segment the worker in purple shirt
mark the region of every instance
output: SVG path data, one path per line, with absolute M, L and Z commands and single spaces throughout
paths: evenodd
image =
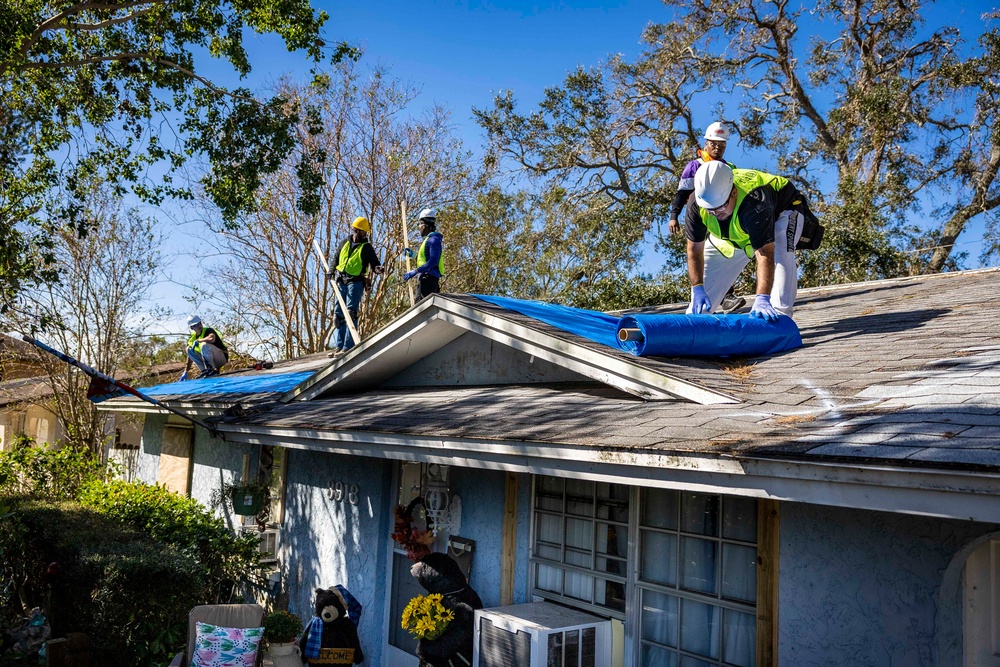
M 417 253 L 417 268 L 404 274 L 404 280 L 408 280 L 418 275 L 418 293 L 416 297 L 417 301 L 440 291 L 439 281 L 444 275 L 444 266 L 442 252 L 442 234 L 436 231 L 436 217 L 434 209 L 423 209 L 420 214 L 418 220 L 420 234 L 424 237 Z
M 714 160 L 726 162 L 731 168 L 735 168 L 734 164 L 727 162 L 723 159 L 730 133 L 729 129 L 721 122 L 713 122 L 707 129 L 704 137 L 705 145 L 703 149 L 699 149 L 697 158 L 688 162 L 682 172 L 678 185 L 678 189 L 673 201 L 668 226 L 670 233 L 678 233 L 681 228 L 679 224 L 679 216 L 682 210 L 689 200 L 695 189 L 694 178 L 697 171 L 702 165 Z

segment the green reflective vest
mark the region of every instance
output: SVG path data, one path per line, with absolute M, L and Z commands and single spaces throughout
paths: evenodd
M 435 231 L 427 235 L 422 242 L 418 251 L 417 262 L 417 266 L 423 266 L 427 261 L 425 250 L 427 239 L 434 235 L 443 236 L 443 235 Z M 442 248 L 437 267 L 442 277 L 445 276 L 443 258 L 443 248 Z
M 357 245 L 352 252 L 350 249 L 351 244 L 349 240 L 344 243 L 341 249 L 338 263 L 336 267 L 337 271 L 348 274 L 352 276 L 358 276 L 362 273 L 363 264 L 361 255 L 363 247 L 368 243 L 366 242 Z
M 710 233 L 710 242 L 725 256 L 729 258 L 733 256 L 737 247 L 742 249 L 746 254 L 748 258 L 753 256 L 754 250 L 750 243 L 750 237 L 743 229 L 739 222 L 738 213 L 743 200 L 750 191 L 763 186 L 770 186 L 776 191 L 780 190 L 789 183 L 786 178 L 751 169 L 733 169 L 734 182 L 737 192 L 737 198 L 727 235 L 722 235 L 720 223 L 716 217 L 703 208 L 699 208 L 702 221 Z
M 214 345 L 220 349 L 228 355 L 228 350 L 218 333 L 213 329 L 209 327 L 203 327 L 202 332 L 198 333 L 192 332 L 188 340 L 187 347 L 189 348 L 193 348 L 195 352 L 201 353 L 201 343 L 196 343 L 198 338 L 207 336 L 210 333 L 214 333 L 216 337 L 216 341 Z

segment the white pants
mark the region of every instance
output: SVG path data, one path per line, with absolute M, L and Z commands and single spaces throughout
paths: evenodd
M 778 312 L 792 317 L 797 291 L 797 268 L 794 248 L 798 242 L 802 232 L 802 214 L 796 211 L 783 211 L 775 223 L 775 264 L 774 277 L 771 295 L 771 304 Z M 712 312 L 718 311 L 724 298 L 750 260 L 742 249 L 737 248 L 732 257 L 727 257 L 714 246 L 709 237 L 704 246 L 704 287 L 712 306 Z M 687 312 L 691 313 L 690 303 Z

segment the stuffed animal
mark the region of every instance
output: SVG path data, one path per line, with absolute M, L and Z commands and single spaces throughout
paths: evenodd
M 469 585 L 457 562 L 448 555 L 441 553 L 432 553 L 423 557 L 411 567 L 411 573 L 428 593 L 442 594 L 442 606 L 454 612 L 455 617 L 440 636 L 434 640 L 420 639 L 418 643 L 417 654 L 421 661 L 421 667 L 466 667 L 472 664 L 473 650 L 474 610 L 484 608 L 478 595 Z
M 360 664 L 364 658 L 355 624 L 348 616 L 348 604 L 338 586 L 328 589 L 316 588 L 315 614 L 299 641 L 302 653 L 309 665 L 342 664 Z

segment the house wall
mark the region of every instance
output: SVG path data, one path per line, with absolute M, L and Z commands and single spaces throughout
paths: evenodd
M 344 584 L 365 607 L 359 632 L 368 664 L 382 664 L 382 648 L 388 630 L 384 627 L 386 592 L 391 583 L 385 543 L 392 528 L 393 478 L 394 462 L 378 459 L 293 450 L 288 453 L 284 522 L 280 545 L 283 579 L 290 610 L 304 618 L 313 616 L 314 588 Z M 501 582 L 501 550 L 505 472 L 472 470 L 452 467 L 450 471 L 451 490 L 463 498 L 462 536 L 477 541 L 470 580 L 486 606 L 498 606 Z M 520 475 L 519 487 L 515 581 L 515 602 L 527 601 L 527 571 L 530 494 L 530 476 Z M 326 493 L 331 481 L 359 485 L 358 505 L 331 500 Z
M 35 405 L 31 405 L 26 408 L 24 422 L 24 431 L 29 437 L 34 438 L 37 444 L 50 443 L 55 443 L 63 438 L 64 432 L 55 414 L 46 408 Z
M 487 608 L 500 605 L 505 482 L 506 473 L 501 471 L 472 470 L 452 467 L 451 472 L 451 489 L 463 499 L 463 510 L 461 536 L 476 540 L 476 551 L 470 576 L 470 582 Z M 529 542 L 531 476 L 518 474 L 518 496 L 517 543 L 516 547 L 514 603 L 528 602 L 527 583 L 527 569 Z
M 385 588 L 388 580 L 385 543 L 391 530 L 390 488 L 392 483 L 392 463 L 384 460 L 296 450 L 288 451 L 285 499 L 285 521 L 282 528 L 280 550 L 284 586 L 289 598 L 289 610 L 306 620 L 314 615 L 314 589 L 343 584 L 362 603 L 364 610 L 359 633 L 367 664 L 380 665 L 384 631 L 382 624 Z M 330 500 L 326 491 L 331 481 L 341 481 L 347 486 L 358 485 L 358 503 L 352 505 L 346 497 L 340 501 Z
M 923 666 L 955 664 L 954 645 L 961 645 L 961 612 L 955 608 L 957 576 L 949 583 L 945 572 L 962 566 L 955 558 L 967 545 L 998 529 L 997 525 L 782 502 L 780 525 L 779 624 L 779 664 L 799 667 L 889 665 Z

